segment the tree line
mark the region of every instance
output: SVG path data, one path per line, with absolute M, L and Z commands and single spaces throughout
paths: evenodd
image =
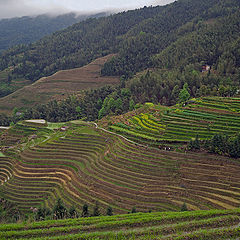
M 240 158 L 240 133 L 234 136 L 229 136 L 225 134 L 220 134 L 216 133 L 211 139 L 203 141 L 200 141 L 198 136 L 193 140 L 190 141 L 187 148 L 190 150 L 199 150 L 203 149 L 208 151 L 208 152 L 217 154 L 222 155 L 226 155 L 233 158 Z

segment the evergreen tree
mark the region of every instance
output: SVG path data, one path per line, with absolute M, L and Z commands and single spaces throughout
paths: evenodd
M 182 90 L 180 91 L 179 96 L 179 103 L 185 103 L 188 99 L 189 101 L 190 95 L 190 94 L 188 90 L 188 85 L 189 84 L 185 83 Z
M 99 203 L 97 200 L 95 206 L 93 210 L 93 215 L 91 216 L 100 216 Z
M 88 217 L 89 216 L 88 205 L 86 204 L 84 204 L 82 210 L 82 215 L 80 216 L 84 217 Z
M 188 209 L 186 203 L 184 203 L 181 208 L 181 211 L 188 211 Z
M 134 100 L 132 98 L 129 103 L 129 109 L 130 111 L 134 110 L 135 104 Z
M 113 215 L 113 210 L 111 206 L 110 205 L 107 209 L 106 215 L 111 216 Z
M 63 219 L 67 217 L 67 210 L 63 203 L 63 201 L 59 198 L 57 201 L 57 202 L 53 209 L 53 218 L 56 219 Z

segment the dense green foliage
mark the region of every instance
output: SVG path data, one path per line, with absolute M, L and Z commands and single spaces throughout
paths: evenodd
M 159 8 L 146 8 L 113 15 L 108 17 L 104 17 L 97 19 L 92 18 L 72 26 L 65 30 L 54 33 L 54 34 L 28 46 L 19 46 L 2 53 L 1 58 L 0 69 L 2 70 L 9 67 L 14 66 L 12 73 L 14 79 L 22 76 L 33 81 L 43 76 L 49 75 L 61 69 L 68 69 L 85 65 L 85 64 L 98 57 L 117 51 L 120 40 L 118 37 L 126 33 L 134 26 L 143 20 L 149 18 L 153 15 L 159 12 Z
M 151 57 L 162 51 L 172 43 L 176 41 L 179 37 L 179 29 L 187 23 L 199 18 L 202 18 L 203 13 L 215 7 L 219 1 L 212 0 L 210 1 L 194 1 L 178 1 L 168 6 L 160 13 L 147 20 L 140 23 L 129 31 L 126 38 L 123 42 L 120 49 L 119 56 L 115 58 L 107 64 L 103 70 L 103 74 L 131 75 L 139 71 L 153 66 Z M 211 18 L 213 16 L 206 16 L 205 19 Z
M 229 137 L 229 136 L 222 134 L 217 134 L 213 136 L 211 140 L 206 141 L 204 147 L 209 151 L 212 153 L 222 154 L 226 154 L 234 158 L 240 158 L 240 134 L 239 134 L 236 136 Z
M 86 91 L 82 97 L 75 97 L 73 96 L 59 102 L 55 101 L 50 102 L 47 104 L 42 104 L 27 110 L 21 113 L 21 115 L 16 115 L 17 109 L 13 112 L 13 116 L 9 117 L 5 115 L 0 115 L 0 125 L 4 126 L 8 126 L 12 122 L 16 122 L 20 120 L 27 119 L 45 119 L 51 122 L 64 122 L 72 120 L 81 119 L 90 120 L 92 121 L 107 115 L 107 114 L 114 113 L 120 114 L 126 112 L 130 109 L 134 107 L 134 103 L 131 99 L 131 95 L 129 89 L 125 88 L 122 89 L 118 87 L 107 86 L 98 89 Z
M 4 19 L 0 20 L 0 52 L 16 45 L 23 44 L 28 44 L 36 41 L 47 35 L 70 26 L 87 18 L 92 17 L 92 18 L 99 17 L 106 15 L 106 13 L 100 13 L 93 15 L 83 15 L 77 16 L 73 13 L 68 13 L 70 14 L 65 14 L 57 16 L 40 15 L 35 17 L 26 17 L 28 16 L 18 18 Z
M 239 132 L 237 135 L 230 136 L 226 134 L 220 133 L 218 133 L 213 136 L 210 140 L 200 141 L 197 134 L 195 139 L 190 141 L 188 145 L 188 149 L 191 150 L 197 150 L 204 149 L 211 153 L 213 153 L 221 155 L 228 155 L 229 157 L 236 158 L 240 158 L 240 136 Z
M 57 32 L 53 36 L 45 38 L 29 46 L 21 46 L 10 50 L 2 54 L 2 59 L 0 68 L 4 69 L 11 66 L 15 66 L 13 72 L 14 77 L 18 77 L 22 76 L 33 81 L 39 78 L 53 73 L 60 69 L 66 69 L 83 65 L 98 56 L 113 52 L 119 52 L 118 56 L 108 63 L 106 65 L 102 72 L 104 74 L 119 75 L 125 75 L 130 76 L 135 73 L 148 67 L 155 66 L 172 67 L 174 63 L 174 58 L 178 61 L 178 65 L 184 66 L 189 64 L 203 61 L 206 63 L 213 65 L 224 52 L 225 58 L 228 58 L 227 50 L 233 44 L 237 45 L 238 21 L 238 12 L 239 2 L 235 0 L 225 1 L 219 1 L 215 0 L 198 2 L 197 0 L 187 1 L 181 0 L 167 6 L 161 7 L 150 7 L 116 14 L 108 17 L 97 19 L 91 19 L 75 25 L 63 31 Z M 170 58 L 172 65 L 162 63 L 173 47 L 177 48 L 180 54 L 170 53 L 174 55 Z M 207 24 L 207 22 L 218 17 L 215 24 Z M 192 56 L 192 50 L 198 58 L 190 59 L 189 56 Z M 176 59 L 178 55 L 184 59 L 180 61 Z M 178 49 L 181 47 L 181 43 L 185 44 L 183 49 Z M 195 43 L 191 44 L 192 39 L 196 39 Z M 226 21 L 230 24 L 223 25 Z M 216 46 L 213 52 L 212 46 Z M 184 50 L 184 55 L 180 52 Z M 228 44 L 225 46 L 226 40 Z
M 103 74 L 111 74 L 131 76 L 138 71 L 151 67 L 151 72 L 144 73 L 133 78 L 128 84 L 135 102 L 142 102 L 150 101 L 167 105 L 176 104 L 180 89 L 188 82 L 190 96 L 196 97 L 209 95 L 230 96 L 234 95 L 239 85 L 240 73 L 239 53 L 240 45 L 239 33 L 240 29 L 239 1 L 217 1 L 216 6 L 214 1 L 198 1 L 198 5 L 195 1 L 185 1 L 185 5 L 191 3 L 187 9 L 191 13 L 195 13 L 194 17 L 190 20 L 186 17 L 179 16 L 181 24 L 175 28 L 165 33 L 164 28 L 167 24 L 170 30 L 172 24 L 177 24 L 168 19 L 168 16 L 162 14 L 146 22 L 144 26 L 140 25 L 144 30 L 137 35 L 137 30 L 131 40 L 126 39 L 117 57 L 106 63 L 102 71 Z M 183 8 L 186 9 L 183 2 L 178 1 L 178 10 Z M 171 9 L 167 9 L 165 13 L 171 13 L 172 8 L 176 11 L 173 4 Z M 208 71 L 203 70 L 205 66 L 210 66 Z M 143 40 L 148 37 L 150 39 L 147 43 Z M 166 20 L 166 23 L 162 23 L 161 17 Z M 153 26 L 147 30 L 146 26 Z M 185 24 L 181 21 L 189 21 Z M 152 25 L 155 19 L 155 26 Z M 156 24 L 158 19 L 159 24 Z M 178 11 L 175 16 L 179 14 Z

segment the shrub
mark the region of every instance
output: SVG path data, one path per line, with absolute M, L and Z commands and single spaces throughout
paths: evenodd
M 111 216 L 113 215 L 113 211 L 111 206 L 110 205 L 107 209 L 106 215 Z
M 82 215 L 80 216 L 84 217 L 88 217 L 89 215 L 88 209 L 88 205 L 86 204 L 84 204 L 82 210 Z
M 63 203 L 63 201 L 59 198 L 57 201 L 57 202 L 53 209 L 53 218 L 56 219 L 62 219 L 67 218 L 67 210 Z
M 184 203 L 181 208 L 181 211 L 188 211 L 188 209 L 186 203 Z
M 131 213 L 137 213 L 136 207 L 133 207 L 131 211 Z
M 71 207 L 69 210 L 69 217 L 72 218 L 78 218 L 79 217 L 78 213 L 75 208 L 76 207 L 72 206 Z
M 189 150 L 200 150 L 200 143 L 198 135 L 197 135 L 195 139 L 190 141 L 187 147 Z
M 99 203 L 100 202 L 96 201 L 95 207 L 94 207 L 92 216 L 100 216 Z

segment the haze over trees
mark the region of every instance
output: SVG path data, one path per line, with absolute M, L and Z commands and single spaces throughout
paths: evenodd
M 5 50 L 16 45 L 23 44 L 28 44 L 36 41 L 47 35 L 70 26 L 76 23 L 84 20 L 91 17 L 96 18 L 101 17 L 107 15 L 107 13 L 101 12 L 103 13 L 80 15 L 78 17 L 76 13 L 63 14 L 58 16 L 51 16 L 46 14 L 33 17 L 26 16 L 0 20 L 0 52 Z

